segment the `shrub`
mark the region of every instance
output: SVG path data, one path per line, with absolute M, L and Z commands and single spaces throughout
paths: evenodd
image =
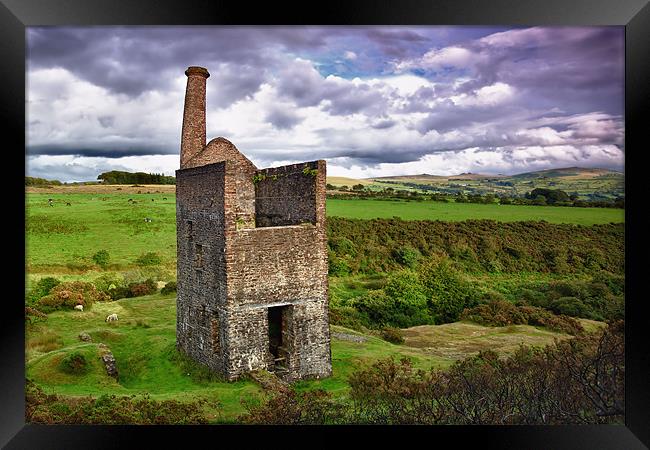
M 149 252 L 143 254 L 136 259 L 136 264 L 140 266 L 155 266 L 161 264 L 161 259 L 159 255 L 155 252 Z
M 52 277 L 46 277 L 39 280 L 36 284 L 30 291 L 27 297 L 27 304 L 33 305 L 39 300 L 46 295 L 50 294 L 51 290 L 61 282 L 57 279 Z
M 350 274 L 351 270 L 347 262 L 343 259 L 336 256 L 334 252 L 330 251 L 328 253 L 328 274 L 334 276 L 345 276 Z
M 139 283 L 133 283 L 129 284 L 128 288 L 130 292 L 130 297 L 137 297 L 141 296 L 148 295 L 155 293 L 157 289 L 156 284 L 152 279 L 147 279 L 146 281 Z
M 105 273 L 100 276 L 94 279 L 93 282 L 99 291 L 108 293 L 110 290 L 115 288 L 124 284 L 124 279 L 120 275 L 113 273 Z
M 465 308 L 471 307 L 477 304 L 476 293 L 467 282 L 461 279 L 459 273 L 451 266 L 450 261 L 445 259 L 440 261 L 433 261 L 420 268 L 419 274 L 419 278 L 429 299 L 429 305 L 433 315 L 436 316 L 438 323 L 447 323 L 457 321 L 460 315 Z
M 418 250 L 410 246 L 404 246 L 394 250 L 393 254 L 396 261 L 400 264 L 407 267 L 412 268 L 416 266 L 422 255 Z
M 404 344 L 404 339 L 401 332 L 400 328 L 390 327 L 384 327 L 381 332 L 381 337 L 382 339 L 395 344 Z
M 161 294 L 167 294 L 178 291 L 177 290 L 177 285 L 176 281 L 170 281 L 165 284 L 165 285 L 161 290 Z
M 47 395 L 32 380 L 27 380 L 25 392 L 26 419 L 27 423 L 55 424 L 99 424 L 103 425 L 122 424 L 141 424 L 145 425 L 160 424 L 203 424 L 207 423 L 203 410 L 206 401 L 184 402 L 173 400 L 158 401 L 150 399 L 148 394 L 141 396 L 128 396 L 103 395 L 98 398 L 86 397 L 72 399 L 57 395 Z
M 129 287 L 125 286 L 118 286 L 111 288 L 108 290 L 108 294 L 112 300 L 118 300 L 124 298 L 128 298 L 132 296 L 131 291 Z
M 110 256 L 107 250 L 101 250 L 97 252 L 92 256 L 92 260 L 99 266 L 105 269 L 108 265 L 110 260 Z
M 624 381 L 625 369 L 623 325 L 619 322 L 611 324 L 604 330 L 557 342 L 542 349 L 522 346 L 513 354 L 501 359 L 494 351 L 484 351 L 475 356 L 456 362 L 447 370 L 416 370 L 407 358 L 397 363 L 392 359 L 376 361 L 372 366 L 354 372 L 349 379 L 353 404 L 348 422 L 374 424 L 490 424 L 494 425 L 521 424 L 599 424 L 624 422 L 625 400 Z
M 346 405 L 335 401 L 328 392 L 320 389 L 311 391 L 297 392 L 292 389 L 275 390 L 264 404 L 257 399 L 242 402 L 248 413 L 239 417 L 238 422 L 246 424 L 291 425 L 340 424 L 346 424 Z
M 74 352 L 67 355 L 61 360 L 59 367 L 63 372 L 73 375 L 80 375 L 86 373 L 88 369 L 88 363 L 84 354 L 78 352 Z
M 89 308 L 95 301 L 105 301 L 110 300 L 110 296 L 100 291 L 98 291 L 94 284 L 88 282 L 78 281 L 60 283 L 51 290 L 50 294 L 41 298 L 38 302 L 39 308 L 44 312 L 49 312 L 64 308 L 73 308 L 77 305 L 82 305 Z
M 531 306 L 518 306 L 506 301 L 497 300 L 482 304 L 470 309 L 465 309 L 461 315 L 461 320 L 468 320 L 477 323 L 490 326 L 504 326 L 522 324 L 526 324 L 536 326 L 542 326 L 555 331 L 567 333 L 573 335 L 578 335 L 584 331 L 582 325 L 574 318 L 563 315 L 556 315 L 549 311 L 542 308 Z

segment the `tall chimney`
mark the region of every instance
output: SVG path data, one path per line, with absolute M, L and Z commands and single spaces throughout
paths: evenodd
M 184 73 L 188 76 L 185 98 L 182 131 L 180 159 L 180 166 L 182 169 L 190 159 L 201 151 L 206 144 L 206 80 L 210 75 L 204 67 L 190 66 Z

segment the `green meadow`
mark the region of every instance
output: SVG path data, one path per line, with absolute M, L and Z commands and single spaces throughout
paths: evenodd
M 205 415 L 212 423 L 233 423 L 245 410 L 242 401 L 261 395 L 263 391 L 259 384 L 248 378 L 235 382 L 224 382 L 179 354 L 175 349 L 176 294 L 157 294 L 96 303 L 84 311 L 62 310 L 48 314 L 48 318 L 26 326 L 26 375 L 46 392 L 72 397 L 88 396 L 149 394 L 152 399 L 185 401 L 206 400 Z M 168 192 L 141 193 L 110 191 L 99 193 L 79 192 L 70 188 L 70 192 L 28 193 L 26 197 L 26 234 L 28 285 L 48 275 L 62 281 L 94 281 L 103 274 L 118 275 L 136 282 L 150 277 L 163 282 L 176 280 L 175 195 Z M 466 322 L 455 322 L 442 325 L 423 325 L 402 330 L 406 342 L 399 345 L 380 339 L 380 332 L 367 329 L 361 331 L 331 325 L 333 376 L 322 380 L 299 381 L 293 385 L 296 390 L 324 389 L 345 400 L 349 388 L 346 378 L 355 371 L 385 357 L 409 357 L 418 368 L 445 368 L 460 359 L 488 348 L 507 355 L 521 344 L 546 345 L 570 335 L 527 325 L 489 327 Z M 423 219 L 449 221 L 472 219 L 490 219 L 502 221 L 543 220 L 548 222 L 587 225 L 624 221 L 624 211 L 618 209 L 440 203 L 427 201 L 342 200 L 328 199 L 327 215 L 362 219 L 400 217 L 407 220 Z M 380 273 L 370 276 L 330 277 L 331 304 L 339 305 L 382 286 L 387 274 Z M 550 273 L 510 274 L 463 274 L 472 283 L 506 293 L 524 282 L 546 282 L 567 277 Z M 83 354 L 89 363 L 86 373 L 73 375 L 61 369 L 62 359 L 75 352 Z M 108 376 L 98 355 L 100 342 L 109 347 L 117 362 L 119 382 Z M 148 252 L 156 252 L 162 260 L 153 266 L 142 266 L 137 259 Z M 92 256 L 100 250 L 107 250 L 110 256 L 107 266 L 98 267 Z M 592 330 L 600 326 L 599 322 L 580 319 L 585 329 Z M 106 323 L 104 319 L 113 312 L 119 315 L 119 322 Z M 91 336 L 91 342 L 80 341 L 79 336 L 83 331 Z
M 28 266 L 29 273 L 70 272 L 87 270 L 92 267 L 92 254 L 103 249 L 110 251 L 110 262 L 116 269 L 134 266 L 137 258 L 146 252 L 157 252 L 166 266 L 174 267 L 176 255 L 175 214 L 175 195 L 170 193 L 133 194 L 113 193 L 56 193 L 44 194 L 29 193 L 26 200 L 27 216 L 26 230 Z M 543 220 L 552 223 L 570 223 L 584 225 L 624 222 L 624 209 L 508 205 L 489 205 L 465 203 L 421 202 L 352 199 L 348 200 L 327 199 L 327 212 L 329 216 L 365 219 L 399 217 L 405 220 L 426 220 L 459 221 L 470 219 L 491 219 L 501 221 Z M 54 206 L 48 206 L 51 197 Z
M 624 210 L 611 208 L 591 208 L 515 205 L 483 204 L 423 201 L 409 201 L 365 199 L 327 199 L 327 215 L 334 216 L 363 219 L 399 217 L 405 220 L 426 220 L 461 221 L 471 219 L 489 219 L 507 222 L 532 220 L 537 221 L 543 220 L 550 223 L 570 223 L 588 226 L 596 224 L 624 222 Z

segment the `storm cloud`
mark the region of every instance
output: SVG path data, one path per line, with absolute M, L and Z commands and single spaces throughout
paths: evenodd
M 307 160 L 328 159 L 330 175 L 373 176 L 427 172 L 445 174 L 458 172 L 511 173 L 568 165 L 622 169 L 624 160 L 623 104 L 624 80 L 624 27 L 544 27 L 522 28 L 452 27 L 153 27 L 30 27 L 27 34 L 27 174 L 71 181 L 91 179 L 104 170 L 139 170 L 171 173 L 177 169 L 185 82 L 184 70 L 191 65 L 207 67 L 211 75 L 207 82 L 207 139 L 221 135 L 230 139 L 260 167 Z

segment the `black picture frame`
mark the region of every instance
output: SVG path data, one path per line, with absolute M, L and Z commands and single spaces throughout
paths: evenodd
M 644 218 L 642 153 L 648 149 L 648 132 L 644 117 L 650 97 L 650 7 L 647 0 L 465 0 L 335 1 L 296 4 L 272 2 L 249 3 L 217 0 L 206 1 L 144 0 L 135 1 L 97 0 L 2 0 L 0 7 L 0 53 L 0 119 L 5 129 L 3 137 L 5 165 L 15 202 L 7 216 L 24 218 L 24 197 L 20 194 L 26 161 L 17 152 L 25 143 L 25 26 L 96 25 L 253 25 L 264 24 L 299 25 L 624 25 L 626 32 L 625 158 L 626 222 L 626 426 L 474 427 L 303 427 L 299 428 L 223 426 L 182 427 L 176 426 L 141 427 L 131 426 L 62 426 L 24 425 L 24 326 L 22 308 L 17 298 L 20 285 L 4 298 L 4 319 L 0 328 L 3 346 L 0 375 L 0 444 L 10 448 L 98 448 L 129 447 L 142 438 L 153 448 L 156 442 L 179 445 L 190 445 L 200 439 L 211 445 L 251 445 L 252 439 L 264 444 L 272 434 L 283 434 L 275 443 L 332 445 L 353 439 L 348 433 L 362 431 L 367 439 L 383 441 L 392 437 L 404 442 L 457 445 L 474 443 L 482 448 L 522 448 L 533 449 L 590 448 L 634 449 L 650 447 L 650 397 L 647 385 L 650 378 L 650 354 L 645 347 L 647 320 L 643 308 L 644 252 L 647 247 L 647 222 Z M 5 238 L 5 242 L 18 242 L 16 252 L 4 251 L 11 259 L 23 256 L 25 248 L 18 239 Z M 24 233 L 24 221 L 15 220 L 16 233 Z M 8 283 L 20 279 L 20 274 L 7 273 Z M 19 272 L 21 267 L 14 263 L 12 271 Z M 228 444 L 225 436 L 237 439 Z

